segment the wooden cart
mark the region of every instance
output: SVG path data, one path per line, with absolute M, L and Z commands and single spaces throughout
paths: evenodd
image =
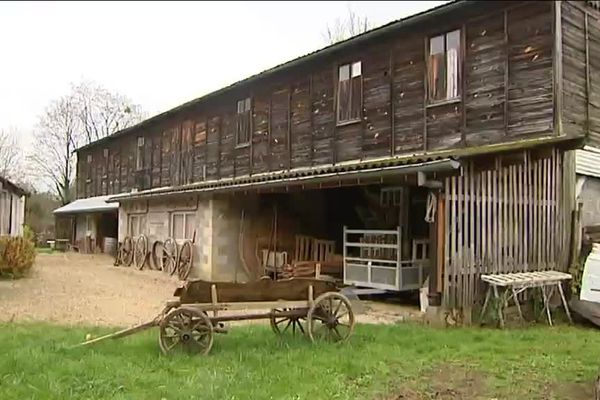
M 191 281 L 174 291 L 179 300 L 170 301 L 159 315 L 151 321 L 108 335 L 86 341 L 80 345 L 87 345 L 107 339 L 116 339 L 157 326 L 159 330 L 159 345 L 164 354 L 180 349 L 191 353 L 208 354 L 212 346 L 215 333 L 226 333 L 225 322 L 248 320 L 269 319 L 272 330 L 278 335 L 291 334 L 305 334 L 311 341 L 322 340 L 342 342 L 349 338 L 354 328 L 354 315 L 350 301 L 343 294 L 339 293 L 339 288 L 332 282 L 308 278 L 293 278 L 285 280 L 275 281 L 267 279 L 242 284 L 223 282 Z M 252 313 L 229 313 L 225 315 L 219 315 L 221 311 L 234 310 L 262 310 L 268 311 Z

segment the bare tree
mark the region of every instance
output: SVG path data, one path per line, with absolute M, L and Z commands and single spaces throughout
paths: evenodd
M 15 180 L 20 177 L 21 156 L 21 152 L 18 145 L 16 133 L 6 130 L 0 130 L 0 176 Z
M 71 96 L 65 96 L 60 99 L 51 103 L 39 120 L 34 136 L 34 146 L 30 158 L 32 166 L 37 172 L 39 177 L 48 180 L 54 193 L 63 205 L 69 203 L 73 197 L 71 190 L 74 177 L 74 170 L 75 160 L 73 152 L 77 145 L 77 139 L 79 123 L 75 99 Z
M 58 198 L 62 204 L 66 204 L 74 199 L 75 158 L 74 151 L 79 147 L 128 127 L 142 120 L 145 116 L 139 105 L 133 104 L 126 96 L 112 92 L 93 82 L 88 81 L 73 85 L 71 93 L 51 103 L 39 120 L 34 135 L 34 144 L 33 151 L 29 158 L 39 177 L 45 179 L 51 186 L 52 191 Z
M 322 34 L 324 41 L 328 44 L 333 44 L 347 39 L 365 32 L 372 28 L 373 25 L 366 16 L 360 16 L 353 11 L 349 5 L 347 9 L 348 13 L 345 18 L 337 18 L 332 25 L 328 24 Z
M 139 122 L 146 116 L 142 111 L 140 106 L 135 104 L 127 97 L 119 93 L 111 92 L 105 88 L 91 81 L 85 81 L 76 85 L 72 85 L 72 92 L 77 112 L 77 116 L 81 125 L 82 137 L 81 136 L 82 144 L 87 144 Z

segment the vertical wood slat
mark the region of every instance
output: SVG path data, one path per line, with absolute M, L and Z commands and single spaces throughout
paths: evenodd
M 487 189 L 488 178 L 487 180 L 488 171 L 483 171 L 481 174 L 482 178 L 481 187 L 481 230 L 481 253 L 482 273 L 487 273 L 488 260 L 487 243 L 487 234 L 489 227 L 487 212 L 488 207 L 487 206 L 488 203 L 487 198 L 488 194 Z
M 538 205 L 538 164 L 537 160 L 532 160 L 533 174 L 533 205 L 532 209 L 533 215 L 533 232 L 532 230 L 533 246 L 532 250 L 533 252 L 533 257 L 532 266 L 534 270 L 539 268 L 539 248 L 538 215 L 538 211 L 537 213 Z
M 551 232 L 549 229 L 550 224 L 549 217 L 549 200 L 550 186 L 549 163 L 550 159 L 547 158 L 543 160 L 544 176 L 544 206 L 543 210 L 544 214 L 544 226 L 545 228 L 543 234 L 543 247 L 544 251 L 543 256 L 544 269 L 549 269 L 549 250 L 550 246 L 549 241 L 549 233 Z
M 494 231 L 493 228 L 493 215 L 492 202 L 493 196 L 492 183 L 492 171 L 487 171 L 486 174 L 487 198 L 486 202 L 487 214 L 487 219 L 486 234 L 487 238 L 486 240 L 487 244 L 486 249 L 487 257 L 487 261 L 488 265 L 485 272 L 489 273 L 493 272 L 494 264 L 494 257 L 492 247 L 492 235 Z
M 529 213 L 529 207 L 530 202 L 529 195 L 530 191 L 529 168 L 529 154 L 526 152 L 524 161 L 523 174 L 523 189 L 524 193 L 523 198 L 525 203 L 523 209 L 524 213 L 523 224 L 524 235 L 523 239 L 523 246 L 524 252 L 523 257 L 524 267 L 524 271 L 528 271 L 529 259 L 529 239 L 531 235 L 531 230 L 529 226 L 529 220 L 530 222 Z
M 452 195 L 452 199 L 451 206 L 452 210 L 451 219 L 451 230 L 452 228 L 451 237 L 451 272 L 451 306 L 455 306 L 457 297 L 457 282 L 456 277 L 457 253 L 456 249 L 457 233 L 457 216 L 456 212 L 457 202 L 457 195 L 456 191 L 457 187 L 457 177 L 451 177 Z
M 501 273 L 507 272 L 508 264 L 508 253 L 507 249 L 508 237 L 508 221 L 507 216 L 508 212 L 507 203 L 508 200 L 507 195 L 507 180 L 508 168 L 502 166 L 501 171 L 502 176 L 501 179 L 502 194 L 500 200 L 502 204 L 502 217 L 501 248 Z
M 474 275 L 476 274 L 475 257 L 475 234 L 474 230 L 475 216 L 474 210 L 475 192 L 475 176 L 472 162 L 469 168 L 469 180 L 469 217 L 469 267 L 468 272 L 469 304 L 473 303 L 476 292 L 475 288 Z
M 556 162 L 556 155 L 557 153 L 553 150 L 550 167 L 552 177 L 551 184 L 551 192 L 552 196 L 551 203 L 552 206 L 550 219 L 552 236 L 551 237 L 551 251 L 550 251 L 553 269 L 557 267 L 556 258 L 556 239 L 555 234 L 557 226 L 557 218 L 556 211 L 557 213 L 556 202 L 556 196 L 559 191 L 557 187 Z
M 458 269 L 458 274 L 460 278 L 460 305 L 465 303 L 464 271 L 465 269 L 465 245 L 464 247 L 465 239 L 465 220 L 468 219 L 464 217 L 466 197 L 464 194 L 464 190 L 466 187 L 465 175 L 468 173 L 463 169 L 460 177 L 458 181 L 458 197 L 459 195 L 458 224 L 459 228 L 458 235 L 458 252 L 459 256 Z
M 443 296 L 444 306 L 449 309 L 450 303 L 450 279 L 449 279 L 451 272 L 450 248 L 451 244 L 450 239 L 450 231 L 452 228 L 450 217 L 450 202 L 452 198 L 450 187 L 451 178 L 446 177 L 445 180 L 445 211 L 444 215 L 445 221 L 445 228 L 444 233 L 445 237 L 444 244 L 444 289 Z
M 490 243 L 493 256 L 493 265 L 492 272 L 497 274 L 498 270 L 499 262 L 498 247 L 499 225 L 497 201 L 498 197 L 498 193 L 497 178 L 498 178 L 497 169 L 494 169 L 491 174 L 492 196 L 491 202 L 492 214 L 492 219 L 493 229 L 491 237 L 496 242 Z
M 482 261 L 482 237 L 481 233 L 482 223 L 482 179 L 483 175 L 480 171 L 476 175 L 476 182 L 475 187 L 476 193 L 475 202 L 476 200 L 475 209 L 475 214 L 473 215 L 477 217 L 477 220 L 475 222 L 475 239 L 476 243 L 475 252 L 475 261 L 474 261 L 477 273 L 475 279 L 475 284 L 477 289 L 479 286 L 479 276 L 483 273 L 482 268 L 483 264 Z M 477 291 L 476 297 L 478 293 Z

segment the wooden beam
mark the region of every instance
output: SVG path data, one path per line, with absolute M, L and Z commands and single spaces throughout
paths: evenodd
M 555 110 L 554 117 L 554 130 L 556 135 L 559 136 L 563 134 L 562 123 L 562 118 L 563 106 L 562 108 L 563 98 L 562 47 L 562 26 L 561 1 L 557 0 L 553 1 L 554 18 L 554 22 L 552 26 L 554 38 L 553 55 L 553 82 L 554 106 Z
M 586 131 L 587 129 L 586 137 L 589 137 L 591 129 L 590 128 L 590 106 L 591 102 L 590 95 L 591 91 L 590 74 L 589 49 L 589 19 L 588 21 L 589 13 L 585 11 L 584 16 L 584 29 L 585 51 L 585 63 L 586 85 Z
M 332 68 L 333 96 L 333 115 L 334 119 L 332 137 L 331 143 L 332 159 L 332 163 L 334 166 L 337 162 L 337 129 L 338 115 L 337 110 L 338 78 L 337 74 L 338 66 L 334 63 Z
M 288 101 L 287 118 L 288 122 L 286 138 L 287 143 L 288 161 L 288 169 L 291 170 L 292 166 L 292 148 L 291 139 L 292 117 L 292 94 L 293 86 L 289 84 L 288 89 Z
M 219 118 L 218 128 L 217 145 L 217 178 L 220 179 L 221 177 L 221 145 L 223 129 L 222 130 L 223 124 L 223 116 L 222 112 Z
M 310 140 L 310 166 L 314 165 L 314 121 L 313 98 L 313 75 L 312 72 L 309 76 L 309 114 L 310 112 L 309 118 Z
M 461 37 L 460 52 L 461 62 L 460 69 L 462 78 L 461 87 L 461 141 L 463 146 L 466 146 L 466 132 L 467 128 L 466 103 L 466 93 L 467 89 L 466 82 L 466 47 L 467 43 L 466 32 L 467 29 L 465 23 L 461 27 Z
M 394 92 L 394 47 L 392 46 L 390 51 L 389 62 L 389 92 L 390 110 L 389 108 L 390 116 L 390 136 L 391 134 L 390 143 L 390 155 L 393 156 L 395 155 L 395 128 L 394 130 L 395 122 L 395 115 Z
M 510 75 L 509 71 L 510 67 L 510 50 L 508 32 L 508 11 L 506 8 L 503 13 L 504 39 L 505 62 L 504 81 L 504 102 L 503 106 L 504 118 L 504 136 L 508 136 L 509 114 L 509 79 Z
M 426 36 L 424 39 L 424 56 L 425 60 L 424 77 L 424 83 L 423 88 L 424 86 L 423 101 L 423 151 L 426 152 L 427 150 L 427 112 L 428 90 L 428 74 L 429 66 L 428 47 L 428 42 L 429 38 Z
M 268 109 L 267 112 L 268 113 L 267 120 L 267 167 L 269 171 L 272 170 L 272 153 L 271 149 L 272 131 L 272 92 L 269 97 Z
M 254 93 L 251 93 L 250 96 L 251 105 L 250 110 L 249 137 L 250 141 L 249 146 L 249 175 L 251 176 L 253 173 L 253 159 L 254 155 L 253 151 L 254 133 L 254 107 L 255 103 L 254 98 Z

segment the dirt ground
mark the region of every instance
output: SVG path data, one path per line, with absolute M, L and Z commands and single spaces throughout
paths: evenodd
M 170 277 L 162 272 L 147 270 L 139 271 L 134 268 L 114 267 L 112 258 L 104 255 L 83 255 L 76 253 L 55 253 L 53 254 L 38 254 L 35 265 L 30 275 L 24 279 L 0 281 L 0 321 L 43 321 L 64 324 L 77 324 L 115 326 L 128 326 L 150 320 L 158 314 L 167 300 L 173 299 L 172 293 L 180 283 L 175 277 Z M 371 323 L 394 323 L 408 318 L 415 319 L 421 316 L 415 307 L 369 301 L 365 301 L 362 314 L 357 315 L 358 322 Z

